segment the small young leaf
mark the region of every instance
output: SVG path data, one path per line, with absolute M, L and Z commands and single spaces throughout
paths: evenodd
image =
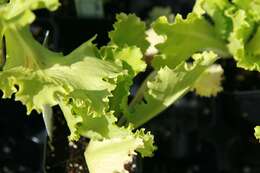
M 116 16 L 117 20 L 117 21 L 114 25 L 114 31 L 109 32 L 109 38 L 111 39 L 111 43 L 116 45 L 120 47 L 129 46 L 135 46 L 139 47 L 144 53 L 149 46 L 148 40 L 147 42 L 146 37 L 146 33 L 145 35 L 146 28 L 145 23 L 141 21 L 140 20 L 136 15 L 132 14 L 127 15 L 123 13 L 121 13 Z

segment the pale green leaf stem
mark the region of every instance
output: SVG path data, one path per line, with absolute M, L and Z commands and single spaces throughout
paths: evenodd
M 143 100 L 134 104 L 130 106 L 126 115 L 128 122 L 132 123 L 136 128 L 142 125 L 148 121 L 153 118 L 191 90 L 194 84 L 198 79 L 203 72 L 213 63 L 217 60 L 217 56 L 212 52 L 205 52 L 201 54 L 196 54 L 193 56 L 195 60 L 194 64 L 192 65 L 185 62 L 181 64 L 174 69 L 170 69 L 170 68 L 166 66 L 158 71 L 154 74 L 152 74 L 154 77 L 146 82 L 146 86 L 147 88 L 144 92 Z

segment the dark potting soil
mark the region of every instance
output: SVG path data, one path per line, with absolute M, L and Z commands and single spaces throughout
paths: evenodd
M 80 141 L 74 142 L 70 142 L 68 141 L 69 131 L 67 124 L 61 111 L 58 107 L 56 107 L 52 110 L 54 110 L 54 126 L 53 139 L 48 141 L 48 144 L 46 158 L 46 165 L 45 167 L 47 172 L 50 173 L 64 172 L 69 173 L 88 173 L 88 171 L 86 163 L 84 156 L 84 152 L 89 140 L 83 137 L 78 140 Z
M 46 155 L 46 163 L 45 168 L 47 173 L 55 173 L 59 172 L 63 173 L 89 173 L 86 163 L 84 155 L 85 150 L 89 142 L 89 139 L 82 137 L 77 141 L 73 142 L 68 141 L 69 130 L 63 115 L 61 111 L 58 107 L 54 107 L 54 124 L 55 124 L 52 141 L 49 140 Z M 139 157 L 134 157 L 133 163 L 129 163 L 125 165 L 125 169 L 127 169 L 131 173 L 141 173 L 141 161 Z

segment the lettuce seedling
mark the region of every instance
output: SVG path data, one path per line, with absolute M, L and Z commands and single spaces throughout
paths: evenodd
M 232 4 L 228 1 L 213 1 L 205 0 L 198 1 L 193 11 L 185 20 L 178 14 L 173 23 L 169 23 L 165 17 L 161 17 L 152 24 L 152 29 L 165 39 L 156 45 L 158 52 L 153 58 L 152 64 L 153 70 L 143 82 L 131 103 L 129 97 L 131 87 L 136 76 L 146 70 L 145 53 L 150 44 L 146 34 L 147 29 L 145 23 L 133 14 L 126 15 L 122 13 L 117 15 L 117 20 L 114 26 L 114 30 L 109 33 L 110 42 L 99 49 L 92 43 L 95 37 L 87 41 L 69 54 L 65 56 L 61 53 L 54 52 L 46 48 L 34 39 L 29 29 L 30 25 L 35 19 L 34 10 L 46 8 L 52 11 L 57 9 L 60 5 L 58 0 L 12 0 L 8 1 L 2 0 L 0 4 L 0 48 L 7 51 L 0 54 L 1 58 L 6 57 L 0 76 L 0 88 L 3 92 L 3 98 L 9 98 L 14 95 L 16 100 L 21 102 L 26 106 L 28 115 L 33 109 L 45 116 L 50 107 L 56 106 L 60 107 L 66 120 L 70 133 L 69 140 L 76 141 L 82 136 L 91 139 L 84 153 L 90 173 L 128 172 L 124 166 L 132 162 L 133 156 L 138 153 L 143 157 L 150 157 L 156 149 L 153 135 L 142 128 L 137 129 L 171 105 L 187 93 L 194 90 L 205 96 L 211 96 L 222 90 L 220 85 L 222 71 L 220 67 L 215 70 L 216 65 L 213 65 L 219 57 L 228 57 L 233 55 L 238 62 L 239 66 L 246 66 L 250 69 L 258 69 L 258 63 L 252 65 L 252 60 L 245 60 L 247 53 L 257 56 L 256 43 L 259 34 L 248 42 L 254 27 L 258 21 L 258 11 L 247 10 L 253 5 L 249 3 L 245 5 L 238 1 L 234 1 L 237 5 Z M 214 26 L 204 17 L 206 13 L 212 18 Z M 4 37 L 6 44 L 5 50 L 2 42 Z M 193 63 L 187 60 L 192 57 Z M 204 91 L 209 86 L 213 88 Z M 249 16 L 253 16 L 248 22 Z M 242 25 L 235 23 L 240 21 Z

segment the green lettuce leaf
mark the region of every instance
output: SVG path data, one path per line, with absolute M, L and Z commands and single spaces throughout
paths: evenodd
M 194 86 L 193 86 L 196 93 L 197 94 L 201 96 L 208 97 L 215 96 L 220 92 L 223 90 L 221 83 L 223 78 L 223 74 L 224 72 L 221 66 L 216 64 L 214 64 L 209 67 L 209 68 L 205 70 L 194 84 Z
M 118 78 L 118 81 L 116 89 L 112 92 L 113 97 L 110 97 L 109 100 L 110 109 L 114 111 L 115 115 L 118 117 L 123 116 L 124 112 L 127 110 L 128 104 L 128 97 L 130 93 L 130 87 L 132 86 L 134 77 L 141 72 L 145 71 L 146 67 L 146 63 L 142 60 L 143 56 L 143 55 L 140 49 L 135 46 L 129 47 L 123 47 L 123 48 L 115 46 L 105 46 L 101 48 L 101 55 L 100 55 L 103 60 L 111 61 L 122 67 L 124 69 L 128 71 L 127 75 Z
M 260 1 L 238 0 L 233 0 L 231 4 L 228 0 L 200 0 L 196 2 L 193 12 L 199 15 L 203 15 L 207 14 L 211 19 L 214 25 L 215 30 L 221 38 L 227 41 L 227 46 L 230 53 L 234 58 L 237 62 L 237 66 L 243 68 L 247 70 L 255 70 L 259 71 L 260 67 L 258 46 L 259 34 L 258 27 L 258 23 L 260 19 L 260 11 L 259 13 L 260 5 Z
M 59 6 L 60 5 L 58 0 L 25 0 L 27 1 L 21 0 L 10 0 L 10 2 L 5 0 L 1 0 L 0 3 L 1 4 L 0 11 L 0 47 L 1 49 L 2 40 L 3 36 L 8 37 L 7 35 L 14 35 L 13 39 L 6 38 L 8 45 L 13 44 L 17 45 L 14 38 L 18 34 L 12 34 L 18 30 L 23 30 L 22 28 L 27 26 L 35 20 L 35 16 L 32 10 L 40 9 L 45 8 L 52 11 L 56 10 Z M 13 62 L 15 62 L 19 63 L 24 60 L 21 58 L 16 58 L 18 59 L 13 59 Z M 13 54 L 19 55 L 20 52 L 11 51 L 13 52 Z M 2 60 L 2 52 L 1 50 L 0 57 Z M 21 44 L 21 40 L 18 42 Z M 26 48 L 30 50 L 30 47 Z M 27 63 L 31 63 L 29 60 Z M 29 44 L 30 46 L 33 44 Z M 12 61 L 11 63 L 8 64 L 12 64 Z M 15 38 L 18 39 L 20 38 Z M 9 53 L 11 52 L 10 50 Z
M 144 72 L 146 68 L 146 64 L 143 60 L 142 61 L 143 55 L 140 49 L 136 47 L 127 47 L 115 52 L 114 57 L 117 60 L 121 60 L 130 65 L 135 74 L 133 75 L 135 75 L 141 72 Z
M 76 106 L 72 105 L 71 109 L 72 110 L 71 112 L 67 112 L 68 114 L 64 116 L 67 117 L 76 119 L 74 121 L 75 123 L 73 124 L 76 132 L 78 132 L 74 135 L 80 135 L 89 138 L 97 140 L 100 140 L 106 138 L 108 139 L 120 134 L 129 133 L 123 129 L 125 128 L 119 128 L 116 124 L 117 119 L 113 114 L 113 112 L 105 111 L 101 116 L 95 117 L 87 115 L 83 109 L 79 108 Z M 81 118 L 81 122 L 77 122 L 78 118 L 79 117 Z
M 253 56 L 255 52 L 249 52 L 252 50 L 251 48 L 247 49 L 248 40 L 250 37 L 254 29 L 254 23 L 250 20 L 252 19 L 248 18 L 247 13 L 243 10 L 234 8 L 227 11 L 227 15 L 232 19 L 233 25 L 233 30 L 229 37 L 229 42 L 228 47 L 230 52 L 233 56 L 234 58 L 237 62 L 237 66 L 243 68 L 247 70 L 260 70 L 259 62 L 257 58 Z M 249 44 L 251 47 L 254 43 L 255 39 L 253 39 Z
M 247 63 L 243 63 L 249 68 L 254 70 L 255 69 L 259 71 L 260 71 L 260 59 L 259 61 L 260 55 L 260 49 L 259 45 L 260 37 L 260 27 L 258 26 L 256 30 L 256 32 L 253 37 L 245 46 L 245 50 L 247 51 L 246 56 L 247 54 L 247 60 L 246 58 Z M 252 67 L 253 65 L 253 69 Z
M 7 2 L 7 0 L 0 0 L 0 4 L 3 4 Z
M 200 51 L 208 50 L 212 50 L 221 55 L 226 55 L 228 51 L 225 42 L 217 36 L 213 27 L 213 26 L 208 23 L 205 19 L 198 16 L 197 14 L 191 13 L 186 19 L 182 19 L 181 15 L 177 15 L 173 24 L 169 23 L 165 17 L 160 18 L 153 24 L 153 28 L 157 34 L 162 35 L 166 37 L 166 41 L 163 43 L 156 46 L 162 55 L 155 57 L 153 61 L 153 65 L 157 70 L 166 65 L 170 68 L 174 68 L 186 60 L 193 54 Z
M 43 112 L 44 107 L 62 104 L 61 107 L 63 107 L 72 101 L 78 108 L 84 110 L 84 115 L 92 117 L 101 116 L 109 107 L 108 101 L 112 91 L 116 88 L 117 78 L 122 75 L 125 75 L 127 71 L 114 63 L 97 58 L 97 48 L 91 43 L 93 39 L 85 43 L 67 56 L 47 50 L 37 42 L 34 39 L 29 31 L 28 26 L 21 29 L 9 29 L 4 33 L 7 41 L 7 60 L 3 72 L 0 72 L 0 88 L 4 93 L 3 98 L 11 97 L 15 92 L 15 99 L 21 101 L 27 108 L 27 112 L 28 114 L 34 109 L 39 112 Z M 69 118 L 68 122 L 71 132 L 71 139 L 76 139 L 77 136 L 75 126 L 81 118 L 77 117 L 75 121 Z
M 193 12 L 201 16 L 202 15 L 208 15 L 212 21 L 210 22 L 213 22 L 214 28 L 216 32 L 222 39 L 227 40 L 229 34 L 232 30 L 232 22 L 230 18 L 226 16 L 225 11 L 229 9 L 232 5 L 231 4 L 228 0 L 197 0 L 195 5 L 193 9 Z
M 180 98 L 192 89 L 193 85 L 201 75 L 218 57 L 212 52 L 204 52 L 203 54 L 194 54 L 195 61 L 192 65 L 184 62 L 178 66 L 174 69 L 170 69 L 170 68 L 166 66 L 162 68 L 157 72 L 152 74 L 147 82 L 145 82 L 145 88 L 141 89 L 144 94 L 143 100 L 140 99 L 136 101 L 136 100 L 130 104 L 128 112 L 126 116 L 129 122 L 130 122 L 136 127 L 138 127 L 152 118 L 157 115 L 171 105 L 178 99 Z
M 10 2 L 5 4 L 1 5 L 0 12 L 0 25 L 4 23 L 4 27 L 13 27 L 14 25 L 19 26 L 25 26 L 33 22 L 35 18 L 35 16 L 32 11 L 33 10 L 45 8 L 52 11 L 56 10 L 59 6 L 60 5 L 58 0 L 25 0 L 27 1 L 21 0 L 10 0 Z
M 256 138 L 257 139 L 260 141 L 260 126 L 257 126 L 254 128 L 255 132 L 254 134 Z
M 89 143 L 85 153 L 85 156 L 89 170 L 92 173 L 112 173 L 116 172 L 121 173 L 127 173 L 129 172 L 125 169 L 125 165 L 131 163 L 133 159 L 133 156 L 136 155 L 135 150 L 135 149 L 143 146 L 142 140 L 140 139 L 136 139 L 132 137 L 130 137 L 123 139 L 122 138 L 116 139 L 118 138 L 107 140 L 99 141 L 95 141 L 93 140 Z
M 233 0 L 232 2 L 238 6 L 240 8 L 244 10 L 248 13 L 250 18 L 256 22 L 259 22 L 260 20 L 260 1 L 258 0 Z
M 108 111 L 104 111 L 100 116 L 94 116 L 96 117 L 91 116 L 86 113 L 86 110 L 81 107 L 79 107 L 73 102 L 67 102 L 61 101 L 60 104 L 59 104 L 66 120 L 71 133 L 69 137 L 70 140 L 77 140 L 81 136 L 97 140 L 101 140 L 105 138 L 109 139 L 110 138 L 114 136 L 127 133 L 128 135 L 128 131 L 125 131 L 124 128 L 119 128 L 116 124 L 117 119 L 116 118 L 113 114 L 113 113 Z
M 146 28 L 145 23 L 141 21 L 140 20 L 136 15 L 132 14 L 127 15 L 123 13 L 121 13 L 116 16 L 117 20 L 117 22 L 113 25 L 114 27 L 114 31 L 109 32 L 109 38 L 111 39 L 111 43 L 116 45 L 120 47 L 129 46 L 135 46 L 139 47 L 144 53 L 149 46 L 148 40 L 147 42 L 146 37 L 146 33 L 145 35 Z
M 138 138 L 142 139 L 143 145 L 143 147 L 140 147 L 135 150 L 143 157 L 151 157 L 153 156 L 153 152 L 158 149 L 157 148 L 154 144 L 154 136 L 149 132 L 145 133 L 145 131 L 142 127 L 142 129 L 136 131 L 134 135 L 136 139 Z
M 139 48 L 135 47 L 120 48 L 112 46 L 108 46 L 102 48 L 99 56 L 100 60 L 114 64 L 128 72 L 123 75 L 117 77 L 117 84 L 115 89 L 110 93 L 93 92 L 93 98 L 91 98 L 92 104 L 93 100 L 102 100 L 102 96 L 109 94 L 108 99 L 103 106 L 100 102 L 93 102 L 99 104 L 95 106 L 91 106 L 96 109 L 90 112 L 86 104 L 80 104 L 81 102 L 75 100 L 71 103 L 67 100 L 65 105 L 61 106 L 65 117 L 71 130 L 70 140 L 74 140 L 78 139 L 80 135 L 93 139 L 97 139 L 110 138 L 126 132 L 124 128 L 120 128 L 116 125 L 117 119 L 114 115 L 120 118 L 128 106 L 128 98 L 130 86 L 132 85 L 132 80 L 136 74 L 145 69 L 146 65 L 141 59 L 142 58 L 142 54 Z M 89 96 L 86 97 L 81 91 L 76 98 L 89 98 Z M 91 112 L 97 112 L 98 110 L 100 116 L 89 116 Z M 109 109 L 105 109 L 102 113 L 102 108 L 106 106 L 108 101 Z M 87 102 L 85 99 L 83 103 Z M 137 61 L 133 59 L 135 57 Z
M 0 23 L 0 67 L 1 69 L 4 64 L 4 58 L 3 60 L 4 56 L 3 58 L 4 54 L 3 56 L 4 53 L 3 50 L 4 52 L 3 48 L 3 44 L 2 46 L 3 42 L 2 39 L 3 41 L 3 36 L 4 32 L 2 27 Z
M 70 97 L 79 99 L 78 102 L 84 98 L 89 98 L 84 102 L 91 104 L 90 112 L 95 112 L 98 114 L 102 112 L 100 108 L 104 106 L 105 99 L 111 94 L 110 92 L 116 87 L 112 82 L 104 81 L 104 79 L 115 79 L 120 73 L 120 69 L 110 63 L 90 57 L 86 57 L 83 61 L 76 62 L 68 66 L 55 65 L 50 68 L 42 70 L 32 70 L 21 67 L 15 67 L 0 73 L 1 81 L 1 88 L 4 93 L 4 97 L 10 97 L 16 91 L 16 99 L 22 101 L 27 107 L 29 114 L 33 108 L 39 112 L 42 112 L 42 104 L 48 104 L 52 106 L 56 104 L 55 94 L 64 94 Z M 18 86 L 18 91 L 14 86 Z M 80 73 L 82 77 L 79 76 Z
M 101 48 L 101 59 L 114 62 L 119 65 L 128 70 L 130 74 L 136 76 L 138 73 L 146 71 L 145 70 L 147 65 L 146 64 L 143 60 L 143 54 L 139 47 L 133 46 L 120 47 L 116 46 L 105 46 Z
M 153 151 L 157 149 L 154 145 L 154 139 L 150 132 L 145 133 L 144 129 L 139 130 L 132 132 L 134 130 L 131 126 L 127 127 L 120 127 L 116 124 L 117 120 L 113 113 L 114 112 L 106 112 L 101 116 L 97 117 L 93 117 L 86 115 L 84 110 L 80 109 L 72 104 L 61 106 L 61 107 L 69 126 L 73 126 L 69 128 L 74 130 L 74 136 L 69 136 L 73 139 L 77 139 L 79 136 L 84 136 L 92 139 L 91 140 L 86 149 L 85 156 L 89 170 L 94 173 L 99 172 L 111 172 L 119 171 L 117 172 L 126 171 L 123 165 L 130 163 L 132 160 L 134 155 L 138 152 L 140 153 L 142 157 L 153 156 Z
M 136 148 L 143 147 L 143 143 L 141 139 L 137 139 L 133 137 L 130 136 L 130 137 L 122 139 L 123 138 L 118 138 L 100 141 L 96 141 L 92 140 L 89 144 L 86 150 L 85 155 L 85 156 L 89 170 L 92 173 L 112 173 L 116 172 L 121 173 L 128 173 L 128 170 L 125 169 L 125 166 L 133 161 L 133 156 L 137 154 L 135 152 Z
M 151 156 L 151 152 L 156 148 L 152 145 L 151 141 L 153 141 L 153 136 L 149 133 L 145 134 L 143 129 L 134 133 L 129 133 L 128 135 L 121 137 L 117 137 L 110 139 L 105 139 L 101 141 L 95 140 L 91 140 L 85 152 L 85 156 L 87 163 L 89 169 L 91 173 L 112 173 L 117 172 L 122 173 L 126 173 L 130 172 L 124 166 L 132 163 L 133 157 L 137 154 L 136 151 L 141 152 L 142 155 L 147 156 Z
M 13 68 L 13 67 L 22 66 L 29 69 L 43 69 L 51 67 L 55 64 L 68 65 L 72 64 L 73 62 L 80 61 L 86 56 L 92 57 L 96 57 L 96 53 L 97 49 L 92 43 L 95 37 L 86 42 L 74 51 L 65 57 L 60 53 L 53 52 L 45 48 L 39 43 L 35 40 L 29 30 L 28 26 L 19 29 L 19 28 L 8 29 L 5 33 L 6 42 L 7 46 L 7 50 L 17 50 L 15 51 L 7 51 L 7 61 L 4 68 L 6 70 Z
M 112 92 L 113 97 L 110 97 L 109 99 L 109 103 L 110 109 L 114 111 L 114 114 L 118 117 L 120 117 L 124 115 L 128 108 L 128 98 L 130 94 L 130 87 L 132 86 L 133 82 L 133 76 L 129 76 L 123 76 L 118 78 L 118 81 L 117 86 Z

